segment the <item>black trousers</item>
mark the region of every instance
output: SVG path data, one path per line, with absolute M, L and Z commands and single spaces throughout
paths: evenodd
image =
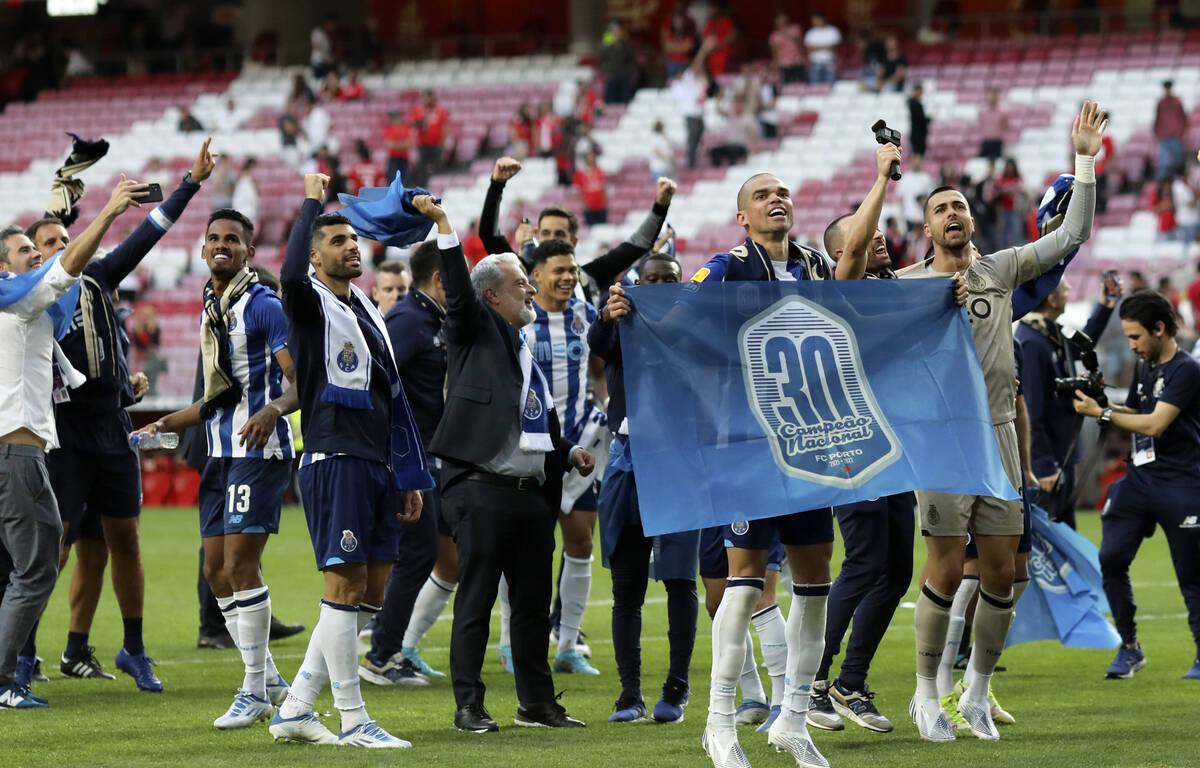
M 443 491 L 443 511 L 454 535 L 458 556 L 459 585 L 455 600 L 450 651 L 451 680 L 457 707 L 484 703 L 485 686 L 480 677 L 489 637 L 490 615 L 495 604 L 500 576 L 507 578 L 511 611 L 511 637 L 517 696 L 522 708 L 544 711 L 554 704 L 553 680 L 547 658 L 550 626 L 549 609 L 552 592 L 552 557 L 555 549 L 554 532 L 557 511 L 549 508 L 540 488 L 522 491 L 462 478 Z
M 387 585 L 383 604 L 375 619 L 375 627 L 372 637 L 370 654 L 374 663 L 384 663 L 400 650 L 416 599 L 436 563 L 438 546 L 437 504 L 433 497 L 439 492 L 436 488 L 425 493 L 425 506 L 420 517 L 416 522 L 398 524 L 399 532 L 398 551 Z M 430 466 L 436 480 L 438 471 Z
M 824 655 L 817 676 L 818 680 L 827 679 L 833 656 L 838 652 L 846 631 L 853 619 L 853 627 L 838 677 L 844 685 L 856 690 L 862 690 L 872 660 L 900 601 L 907 590 L 912 579 L 915 496 L 911 493 L 904 493 L 865 502 L 836 507 L 835 511 L 845 547 L 845 559 L 829 594 Z

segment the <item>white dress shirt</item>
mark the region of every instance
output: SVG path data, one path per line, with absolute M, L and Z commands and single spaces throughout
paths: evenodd
M 0 404 L 0 437 L 24 427 L 46 442 L 46 450 L 57 448 L 58 444 L 52 400 L 54 331 L 53 322 L 44 311 L 65 294 L 79 279 L 68 274 L 57 259 L 42 278 L 20 301 L 0 310 Z

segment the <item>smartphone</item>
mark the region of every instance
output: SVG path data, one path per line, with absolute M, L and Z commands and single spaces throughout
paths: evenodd
M 150 183 L 147 185 L 146 196 L 137 199 L 139 203 L 146 203 L 161 202 L 164 200 L 161 185 L 157 183 Z

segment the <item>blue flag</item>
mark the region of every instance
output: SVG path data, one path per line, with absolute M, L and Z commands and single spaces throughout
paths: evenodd
M 743 282 L 639 286 L 627 289 L 635 309 L 621 327 L 631 444 L 645 534 L 657 535 L 844 504 L 915 489 L 1018 498 L 1004 472 L 993 431 L 982 374 L 965 312 L 952 304 L 949 280 L 863 280 L 859 281 Z
M 1112 649 L 1121 643 L 1120 636 L 1103 614 L 1110 609 L 1103 591 L 1097 546 L 1065 524 L 1051 522 L 1046 512 L 1039 507 L 1031 505 L 1032 536 L 1028 567 L 1030 582 L 1018 606 L 1007 640 L 1006 646 L 1037 640 L 1055 640 L 1068 647 Z
M 419 213 L 411 204 L 415 196 L 432 194 L 421 187 L 405 188 L 398 171 L 392 183 L 389 187 L 361 188 L 358 197 L 339 192 L 339 202 L 348 207 L 338 212 L 350 219 L 355 230 L 359 235 L 394 247 L 403 248 L 416 244 L 425 239 L 433 225 L 432 221 Z M 436 202 L 441 203 L 440 198 L 435 198 Z

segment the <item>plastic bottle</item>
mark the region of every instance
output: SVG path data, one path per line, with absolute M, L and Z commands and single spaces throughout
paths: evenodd
M 151 435 L 152 434 L 136 433 L 130 437 L 131 444 L 144 451 L 160 449 L 174 449 L 178 447 L 180 440 L 179 435 L 174 432 L 162 432 Z

